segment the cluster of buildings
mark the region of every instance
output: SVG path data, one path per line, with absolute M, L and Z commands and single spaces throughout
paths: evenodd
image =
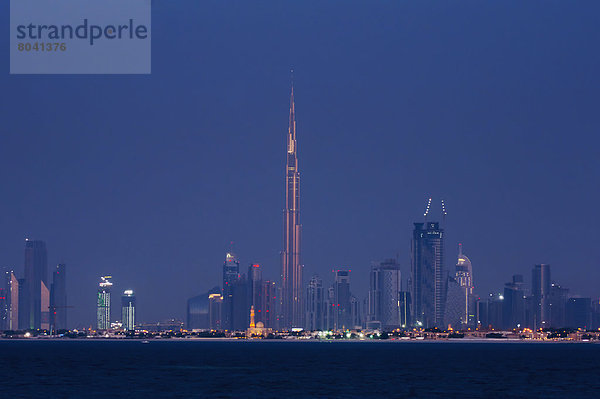
M 112 280 L 112 276 L 102 276 L 98 285 L 96 306 L 97 310 L 96 325 L 97 330 L 111 330 L 118 329 L 126 331 L 134 331 L 136 328 L 136 298 L 133 290 L 129 289 L 125 290 L 121 297 L 121 321 L 116 321 L 111 319 L 111 290 L 113 285 Z
M 372 263 L 369 278 L 369 290 L 367 298 L 358 298 L 351 290 L 351 269 L 334 269 L 331 283 L 327 284 L 317 275 L 305 280 L 301 255 L 300 184 L 293 85 L 291 90 L 285 178 L 286 205 L 284 215 L 283 248 L 281 252 L 281 274 L 277 280 L 264 279 L 260 264 L 252 263 L 245 269 L 234 252 L 227 253 L 223 264 L 221 285 L 188 300 L 186 327 L 190 330 L 248 331 L 255 336 L 268 331 L 323 331 L 372 330 L 389 331 L 401 329 L 434 330 L 532 330 L 566 327 L 588 329 L 600 329 L 600 303 L 596 300 L 569 295 L 569 290 L 552 281 L 549 264 L 540 264 L 533 267 L 529 285 L 522 275 L 514 275 L 501 292 L 477 297 L 475 290 L 472 264 L 460 245 L 454 270 L 445 269 L 445 233 L 443 223 L 427 221 L 431 206 L 431 198 L 427 204 L 423 222 L 415 223 L 412 236 L 410 273 L 403 277 L 398 259 L 388 259 Z M 13 271 L 7 271 L 0 285 L 0 330 L 28 330 L 33 329 L 58 330 L 67 329 L 66 265 L 59 263 L 48 280 L 46 247 L 44 242 L 26 240 L 24 278 L 18 279 Z M 111 304 L 112 276 L 102 276 L 97 291 L 97 330 L 136 330 L 136 324 L 136 299 L 133 290 L 125 290 L 121 297 L 121 321 L 111 319 Z M 183 327 L 177 320 L 165 323 L 174 329 Z M 441 209 L 444 222 L 447 210 L 442 199 Z
M 250 313 L 267 328 L 278 330 L 337 330 L 364 329 L 392 330 L 397 329 L 448 329 L 465 331 L 479 329 L 533 329 L 554 327 L 599 328 L 600 304 L 590 298 L 569 297 L 568 291 L 550 280 L 550 265 L 535 265 L 530 286 L 526 286 L 522 276 L 514 276 L 512 282 L 506 284 L 503 294 L 491 294 L 482 298 L 476 295 L 471 261 L 462 251 L 461 244 L 454 270 L 445 269 L 445 231 L 439 222 L 427 222 L 432 200 L 428 201 L 423 222 L 415 223 L 412 238 L 410 274 L 404 277 L 397 259 L 389 259 L 371 264 L 369 295 L 361 300 L 353 295 L 350 288 L 351 271 L 347 269 L 334 271 L 332 285 L 326 285 L 318 275 L 305 281 L 301 256 L 300 185 L 294 94 L 292 85 L 287 142 L 283 247 L 281 254 L 281 275 L 277 282 L 263 279 L 260 264 L 250 264 L 245 274 L 240 268 L 240 262 L 234 253 L 228 253 L 224 262 L 222 285 L 187 301 L 187 329 L 244 330 L 250 325 Z M 441 209 L 444 222 L 447 214 L 443 199 Z
M 50 281 L 48 274 L 47 249 L 44 241 L 26 239 L 24 257 L 24 277 L 19 279 L 13 270 L 4 271 L 0 284 L 0 330 L 29 330 L 40 329 L 57 331 L 67 328 L 66 264 L 58 264 L 52 272 Z
M 50 281 L 48 274 L 47 247 L 44 241 L 27 239 L 25 243 L 24 258 L 24 278 L 18 278 L 14 270 L 7 270 L 2 273 L 2 279 L 0 283 L 0 331 L 45 330 L 52 334 L 62 331 L 69 330 L 72 326 L 68 324 L 67 315 L 68 309 L 72 307 L 67 302 L 67 285 L 66 274 L 67 268 L 65 264 L 58 264 L 52 272 Z M 135 317 L 136 299 L 133 290 L 125 290 L 121 299 L 121 321 L 111 320 L 111 289 L 112 285 L 111 276 L 102 276 L 97 291 L 97 319 L 96 329 L 101 330 L 106 330 L 118 328 L 128 331 L 135 329 Z

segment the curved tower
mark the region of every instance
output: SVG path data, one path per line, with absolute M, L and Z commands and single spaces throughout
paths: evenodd
M 299 219 L 299 186 L 300 174 L 298 168 L 294 91 L 293 82 L 292 83 L 290 101 L 289 124 L 287 142 L 286 183 L 286 205 L 284 213 L 284 247 L 282 253 L 282 323 L 282 327 L 303 327 L 302 276 L 302 268 L 300 254 L 300 243 L 301 227 Z

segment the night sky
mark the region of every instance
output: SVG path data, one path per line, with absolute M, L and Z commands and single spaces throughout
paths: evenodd
M 330 282 L 332 269 L 351 268 L 353 292 L 361 298 L 367 295 L 370 261 L 398 256 L 405 278 L 409 272 L 412 223 L 422 221 L 427 198 L 433 197 L 431 220 L 439 219 L 441 198 L 447 205 L 446 266 L 453 271 L 459 241 L 472 261 L 477 293 L 500 290 L 515 272 L 523 274 L 528 283 L 534 263 L 550 263 L 553 279 L 576 294 L 599 297 L 600 249 L 597 232 L 600 213 L 599 161 L 600 5 L 597 1 L 472 1 L 366 2 L 332 1 L 273 2 L 154 0 L 151 76 L 9 76 L 8 0 L 0 3 L 0 25 L 6 39 L 0 42 L 0 267 L 13 267 L 22 278 L 24 238 L 47 241 L 50 270 L 58 261 L 67 263 L 70 326 L 89 326 L 95 323 L 95 295 L 99 275 L 113 274 L 117 294 L 130 287 L 137 292 L 140 322 L 185 316 L 185 300 L 220 284 L 222 262 L 232 240 L 244 270 L 251 261 L 263 265 L 265 278 L 279 279 L 282 239 L 286 138 L 289 107 L 290 68 L 294 68 L 301 193 L 305 279 L 316 273 Z M 120 318 L 117 300 L 112 317 Z

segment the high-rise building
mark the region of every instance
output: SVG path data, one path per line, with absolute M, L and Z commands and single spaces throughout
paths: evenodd
M 0 289 L 0 331 L 10 330 L 10 319 L 11 297 L 10 293 L 11 279 L 11 271 L 6 271 L 1 274 Z
M 322 280 L 317 275 L 313 276 L 308 284 L 305 298 L 306 302 L 306 320 L 305 329 L 311 331 L 318 330 L 322 330 L 326 327 L 324 323 L 325 317 L 325 305 L 324 290 Z
M 215 287 L 207 292 L 189 299 L 187 302 L 187 329 L 202 329 L 204 330 L 214 328 L 211 324 L 211 298 L 214 301 L 216 297 L 214 295 L 220 296 L 221 289 L 219 287 Z M 218 314 L 213 314 L 212 317 L 216 318 L 215 323 L 220 318 Z
M 462 244 L 459 244 L 459 251 L 455 274 L 455 280 L 461 288 L 462 294 L 462 298 L 460 301 L 462 308 L 460 314 L 460 321 L 462 329 L 469 327 L 475 327 L 476 323 L 476 314 L 474 292 L 474 285 L 472 265 L 470 260 L 462 251 Z
M 263 316 L 263 312 L 261 307 L 262 303 L 261 299 L 262 291 L 262 273 L 261 268 L 259 264 L 251 264 L 248 269 L 248 306 L 254 306 L 255 312 L 255 319 L 256 323 L 260 322 L 264 323 Z
M 262 314 L 262 319 L 263 323 L 266 328 L 278 328 L 277 321 L 279 297 L 277 293 L 276 282 L 267 280 L 263 281 L 262 288 L 261 301 L 260 310 Z
M 401 291 L 399 294 L 400 319 L 401 328 L 409 327 L 412 319 L 410 311 L 411 309 L 411 296 L 410 292 L 406 291 Z
M 240 274 L 240 264 L 235 254 L 231 252 L 226 254 L 226 258 L 223 267 L 223 277 L 222 294 L 223 298 L 222 311 L 222 327 L 226 330 L 231 330 L 233 327 L 234 301 L 233 296 L 234 286 L 241 277 Z
M 592 303 L 591 298 L 573 297 L 568 299 L 566 306 L 566 322 L 569 327 L 574 328 L 590 329 L 592 321 Z
M 97 330 L 108 330 L 111 326 L 110 322 L 111 316 L 111 288 L 113 284 L 111 281 L 113 277 L 109 276 L 102 276 L 99 285 L 97 292 Z
M 358 298 L 351 294 L 350 299 L 350 320 L 348 328 L 353 329 L 361 329 L 363 326 L 363 319 L 364 321 L 363 312 L 363 306 L 361 306 L 361 302 Z
M 48 309 L 42 309 L 42 285 L 48 287 L 47 272 L 47 253 L 45 241 L 33 240 L 26 239 L 24 254 L 25 255 L 24 268 L 25 275 L 24 282 L 24 301 L 20 303 L 20 307 L 21 319 L 25 324 L 18 326 L 22 329 L 40 329 L 42 326 L 42 312 L 45 311 L 47 316 Z
M 42 280 L 41 285 L 41 302 L 40 311 L 41 317 L 40 324 L 40 328 L 44 330 L 50 330 L 50 291 Z
M 300 174 L 298 165 L 295 112 L 294 93 L 294 88 L 292 83 L 290 103 L 289 125 L 287 139 L 286 186 L 286 205 L 284 215 L 284 247 L 282 253 L 282 273 L 281 277 L 282 287 L 282 321 L 285 327 L 303 327 L 305 316 L 303 302 L 303 267 L 301 263 L 301 227 L 299 215 L 299 206 L 300 194 L 299 190 L 300 180 Z
M 550 321 L 550 298 L 551 280 L 550 265 L 546 264 L 539 264 L 534 266 L 532 273 L 532 287 L 531 291 L 534 299 L 536 308 L 534 316 L 534 326 L 536 329 L 542 327 L 549 327 Z
M 51 285 L 50 296 L 50 319 L 51 329 L 58 331 L 67 329 L 67 303 L 66 280 L 66 264 L 58 264 L 53 273 L 53 281 Z
M 123 329 L 127 331 L 131 331 L 135 330 L 136 297 L 133 290 L 125 290 L 122 296 L 121 301 L 121 307 L 122 323 Z
M 521 329 L 529 326 L 528 325 L 526 317 L 526 301 L 524 281 L 522 275 L 513 275 L 511 282 L 505 284 L 503 299 L 503 319 L 502 328 L 509 330 L 512 329 Z
M 561 287 L 559 284 L 553 283 L 551 285 L 549 297 L 549 326 L 552 327 L 559 328 L 567 326 L 568 328 L 566 310 L 569 294 L 569 289 Z
M 411 253 L 411 288 L 413 324 L 418 327 L 443 327 L 444 318 L 446 293 L 445 291 L 446 279 L 444 272 L 444 230 L 439 227 L 439 223 L 430 222 L 424 227 L 425 223 L 414 223 Z
M 9 271 L 9 283 L 8 294 L 10 303 L 9 304 L 9 321 L 8 330 L 17 330 L 19 327 L 19 282 L 15 275 L 13 271 Z
M 221 319 L 223 298 L 220 293 L 209 294 L 209 328 L 213 330 L 221 330 L 222 328 L 221 323 Z
M 19 305 L 19 310 L 17 313 L 17 329 L 21 330 L 25 330 L 29 329 L 29 317 L 30 313 L 27 308 L 28 300 L 28 292 L 25 283 L 25 279 L 18 279 L 16 284 L 17 290 L 17 302 Z
M 401 327 L 401 321 L 400 292 L 402 291 L 400 266 L 395 259 L 387 259 L 381 262 L 375 262 L 371 263 L 370 286 L 368 301 L 368 323 L 380 321 L 380 326 L 385 330 L 389 330 Z
M 446 300 L 443 327 L 450 327 L 456 330 L 462 330 L 466 329 L 466 324 L 464 320 L 466 313 L 465 307 L 468 302 L 466 302 L 465 288 L 461 286 L 458 280 L 452 276 L 447 276 L 446 293 Z
M 249 286 L 247 276 L 243 273 L 240 278 L 232 284 L 232 324 L 230 329 L 235 331 L 246 330 L 249 323 L 249 311 L 250 309 L 248 291 Z
M 335 270 L 334 293 L 334 322 L 333 329 L 338 330 L 353 328 L 352 322 L 352 318 L 350 282 L 350 270 Z
M 483 330 L 490 329 L 501 329 L 503 321 L 503 308 L 504 296 L 501 294 L 490 293 L 488 297 L 479 298 L 477 305 L 478 309 L 478 323 Z

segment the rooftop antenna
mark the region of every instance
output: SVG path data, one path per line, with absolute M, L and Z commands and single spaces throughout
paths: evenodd
M 430 210 L 431 202 L 432 202 L 432 198 L 429 198 L 428 201 L 426 209 L 424 214 L 425 222 L 427 221 L 427 217 Z
M 457 244 L 459 245 L 459 257 L 462 257 L 462 243 Z

